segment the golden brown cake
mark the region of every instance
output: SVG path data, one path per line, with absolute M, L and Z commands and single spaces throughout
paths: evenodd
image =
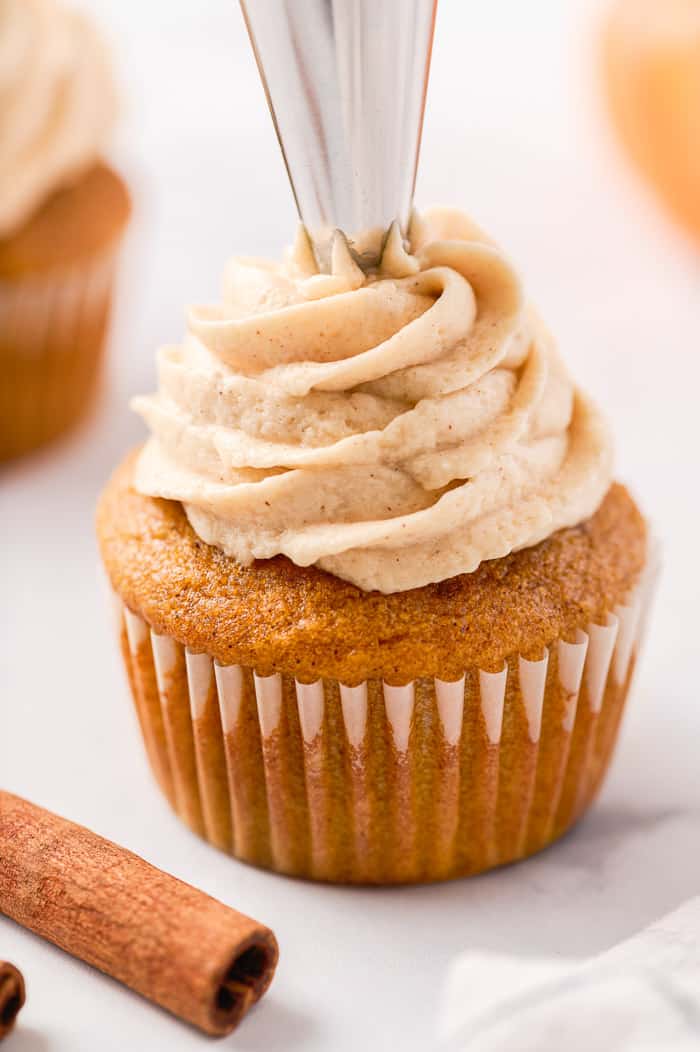
M 512 861 L 544 847 L 571 825 L 595 796 L 610 759 L 642 637 L 653 565 L 645 522 L 625 488 L 613 482 L 610 436 L 595 406 L 573 384 L 504 254 L 460 214 L 439 209 L 414 222 L 406 245 L 393 228 L 376 274 L 362 274 L 343 239 L 336 240 L 331 274 L 320 274 L 303 235 L 284 265 L 236 259 L 227 270 L 223 305 L 192 309 L 186 341 L 160 351 L 158 393 L 134 402 L 151 430 L 150 440 L 118 469 L 99 502 L 98 531 L 101 553 L 116 599 L 121 645 L 150 763 L 173 808 L 192 829 L 242 860 L 298 876 L 341 882 L 394 883 L 446 879 Z
M 0 461 L 24 453 L 52 439 L 80 420 L 93 404 L 101 370 L 117 252 L 130 210 L 129 196 L 121 177 L 103 164 L 93 166 L 75 185 L 55 192 L 17 233 L 0 241 Z
M 122 179 L 100 161 L 114 122 L 116 107 L 109 56 L 90 18 L 59 0 L 8 0 L 0 6 L 0 38 L 3 42 L 3 74 L 0 86 L 0 124 L 3 133 L 0 154 L 0 461 L 31 450 L 66 430 L 90 409 L 99 376 L 117 252 L 130 210 L 128 193 Z

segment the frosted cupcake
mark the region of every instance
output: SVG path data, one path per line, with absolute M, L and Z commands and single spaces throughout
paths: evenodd
M 115 120 L 115 95 L 108 56 L 100 36 L 84 16 L 53 0 L 6 0 L 0 6 L 0 384 L 0 461 L 45 443 L 75 423 L 91 405 L 100 370 L 118 246 L 129 215 L 129 197 L 123 181 L 100 159 Z
M 118 469 L 102 497 L 97 520 L 101 551 L 117 599 L 123 652 L 151 765 L 170 802 L 192 829 L 243 860 L 295 875 L 335 881 L 384 883 L 432 880 L 477 872 L 537 851 L 567 829 L 593 799 L 610 759 L 636 659 L 653 566 L 645 522 L 625 488 L 612 482 L 611 439 L 597 409 L 572 383 L 507 258 L 458 212 L 437 209 L 413 224 L 408 245 L 392 230 L 378 272 L 365 277 L 338 235 L 330 275 L 319 274 L 304 236 L 282 265 L 247 259 L 233 261 L 226 273 L 223 306 L 192 310 L 186 342 L 159 352 L 159 393 L 135 401 L 152 437 Z

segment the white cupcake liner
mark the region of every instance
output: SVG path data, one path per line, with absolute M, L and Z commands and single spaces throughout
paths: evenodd
M 262 677 L 242 666 L 223 666 L 149 627 L 145 620 L 116 600 L 119 632 L 146 747 L 156 777 L 178 814 L 198 833 L 245 861 L 304 877 L 347 882 L 392 883 L 441 879 L 482 870 L 529 855 L 563 833 L 595 796 L 611 756 L 647 617 L 658 568 L 657 546 L 633 594 L 598 623 L 579 630 L 573 640 L 556 639 L 537 661 L 514 655 L 496 672 L 471 668 L 459 681 L 419 680 L 401 687 L 374 680 L 352 687 L 328 679 L 307 684 L 280 673 Z

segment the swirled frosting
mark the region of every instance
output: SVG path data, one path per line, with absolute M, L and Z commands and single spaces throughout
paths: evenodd
M 234 259 L 226 273 L 223 305 L 192 309 L 185 343 L 159 351 L 159 393 L 134 401 L 153 433 L 138 460 L 135 483 L 141 493 L 180 500 L 198 537 L 245 564 L 283 553 L 300 566 L 314 564 L 369 591 L 398 592 L 472 571 L 482 562 L 539 542 L 558 529 L 581 522 L 595 512 L 611 482 L 611 446 L 607 428 L 593 404 L 573 386 L 542 323 L 526 304 L 519 279 L 505 255 L 459 212 L 435 209 L 412 223 L 408 247 L 393 228 L 377 273 L 366 277 L 356 266 L 341 235 L 336 236 L 331 275 L 319 274 L 303 234 L 283 265 L 252 259 Z
M 53 0 L 0 0 L 0 238 L 15 232 L 51 192 L 69 183 L 98 158 L 112 127 L 116 111 L 116 100 L 107 50 L 94 27 L 85 16 Z

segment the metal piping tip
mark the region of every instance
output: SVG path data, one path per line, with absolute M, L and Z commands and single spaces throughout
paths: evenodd
M 389 228 L 396 221 L 405 238 L 408 228 L 415 184 L 427 88 L 437 0 L 240 0 L 300 219 L 308 231 L 320 269 L 329 270 L 334 231 L 342 230 L 357 262 L 366 271 L 377 267 Z

